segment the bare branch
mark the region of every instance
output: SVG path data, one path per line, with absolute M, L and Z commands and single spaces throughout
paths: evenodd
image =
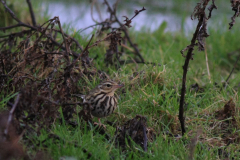
M 30 13 L 31 15 L 32 22 L 33 26 L 36 26 L 36 22 L 34 12 L 32 7 L 31 0 L 26 0 L 28 4 Z
M 127 31 L 124 26 L 119 20 L 112 8 L 110 6 L 107 0 L 104 0 L 104 2 L 107 6 L 109 11 L 110 11 L 111 15 L 113 15 L 115 18 L 117 22 L 121 27 L 127 39 L 131 46 L 132 47 L 134 48 L 135 52 L 135 54 L 139 57 L 142 62 L 144 62 L 144 60 L 140 53 L 138 47 L 137 49 L 136 45 L 134 45 L 129 36 L 127 32 Z M 143 9 L 145 9 L 144 6 Z
M 7 6 L 5 1 L 3 0 L 1 0 L 1 2 L 4 6 L 7 11 L 11 16 L 11 17 L 17 21 L 18 23 L 22 23 L 15 15 L 9 7 Z
M 181 124 L 182 134 L 183 136 L 186 131 L 185 128 L 184 120 L 185 122 L 184 113 L 184 108 L 186 88 L 186 79 L 189 63 L 192 58 L 193 54 L 194 47 L 196 44 L 196 40 L 198 40 L 198 45 L 200 45 L 199 47 L 202 49 L 201 47 L 204 47 L 202 43 L 202 39 L 203 39 L 209 35 L 206 32 L 207 21 L 205 11 L 205 9 L 207 5 L 210 0 L 204 0 L 200 3 L 198 3 L 194 10 L 194 12 L 192 15 L 195 17 L 193 18 L 198 18 L 198 22 L 199 21 L 194 34 L 193 35 L 191 42 L 191 44 L 181 51 L 181 53 L 185 58 L 185 62 L 183 66 L 183 72 L 182 85 L 180 101 L 179 112 L 179 120 Z M 183 55 L 184 50 L 185 51 L 188 50 L 187 55 Z
M 240 58 L 240 52 L 233 67 L 227 79 L 226 78 L 226 82 L 227 84 L 233 72 L 237 65 Z
M 232 21 L 229 23 L 229 29 L 231 29 L 235 23 L 235 18 L 239 16 L 240 12 L 240 1 L 238 0 L 231 0 L 231 2 L 232 10 L 236 12 L 234 14 L 231 18 Z
M 9 111 L 9 115 L 6 128 L 4 131 L 5 138 L 7 138 L 8 133 L 10 124 L 12 121 L 13 114 L 15 110 L 20 98 L 20 94 L 18 94 L 16 99 L 14 103 L 10 112 Z

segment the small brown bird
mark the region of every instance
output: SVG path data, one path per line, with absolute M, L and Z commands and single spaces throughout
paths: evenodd
M 98 117 L 99 125 L 101 125 L 101 123 L 100 118 L 105 117 L 113 113 L 114 111 L 117 107 L 117 99 L 114 95 L 115 91 L 119 88 L 123 87 L 125 85 L 120 85 L 117 83 L 113 81 L 108 80 L 101 83 L 96 87 L 92 90 L 90 91 L 88 95 L 81 97 L 85 100 L 82 102 L 90 104 L 91 108 L 91 114 L 96 117 Z

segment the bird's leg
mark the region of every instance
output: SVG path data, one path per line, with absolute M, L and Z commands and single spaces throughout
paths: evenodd
M 99 125 L 99 127 L 103 126 L 106 130 L 106 126 L 105 125 L 101 123 L 100 118 L 98 118 L 99 123 L 95 122 L 94 123 L 95 125 Z

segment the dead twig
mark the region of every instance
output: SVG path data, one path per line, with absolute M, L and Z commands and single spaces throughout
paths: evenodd
M 21 93 L 20 95 L 20 92 L 17 96 L 17 97 L 13 105 L 11 110 L 10 110 L 8 119 L 7 123 L 6 128 L 4 131 L 5 139 L 7 139 L 7 137 L 9 129 L 10 124 L 12 121 L 13 114 L 16 108 L 20 98 Z
M 208 2 L 211 0 L 205 0 L 200 3 L 198 3 L 194 10 L 193 16 L 196 18 L 198 18 L 198 22 L 199 21 L 192 39 L 191 42 L 191 44 L 181 51 L 181 53 L 185 58 L 185 62 L 183 66 L 183 72 L 182 85 L 180 101 L 179 112 L 179 119 L 181 126 L 183 136 L 186 131 L 185 128 L 184 120 L 185 122 L 184 113 L 184 108 L 186 88 L 186 78 L 189 64 L 190 60 L 193 60 L 193 54 L 194 46 L 196 46 L 196 42 L 198 39 L 198 44 L 199 50 L 204 50 L 204 45 L 202 41 L 203 40 L 208 36 L 209 36 L 206 31 L 207 24 L 207 20 L 206 16 L 205 9 L 208 4 Z M 184 50 L 185 51 L 188 50 L 187 55 L 183 55 Z
M 231 76 L 237 65 L 240 58 L 240 52 L 235 63 L 234 64 L 234 65 L 229 75 L 226 80 L 226 82 L 227 84 Z
M 125 19 L 124 21 L 127 23 L 123 24 L 129 28 L 132 26 L 130 25 L 132 21 L 132 19 L 138 15 L 139 13 L 147 9 L 144 8 L 144 7 L 140 10 L 135 10 L 135 15 L 130 19 L 126 16 L 122 16 L 126 18 Z
M 65 57 L 67 60 L 67 64 L 68 66 L 70 62 L 69 61 L 69 52 L 70 52 L 68 44 L 64 35 L 64 33 L 62 29 L 61 23 L 59 19 L 59 17 L 57 17 L 57 20 L 56 20 L 60 29 L 62 35 L 65 45 L 66 51 L 65 49 L 66 52 Z
M 31 0 L 26 0 L 28 4 L 31 17 L 33 26 L 36 26 L 36 22 L 34 12 L 32 7 Z
M 7 12 L 10 14 L 13 19 L 15 19 L 20 25 L 22 23 L 15 15 L 9 7 L 7 6 L 5 1 L 3 0 L 1 0 L 1 2 L 4 6 Z
M 97 23 L 93 25 L 91 25 L 85 28 L 78 32 L 80 33 L 92 27 L 98 26 L 98 25 L 111 24 L 108 22 L 100 22 L 102 23 Z
M 212 0 L 212 5 L 211 3 L 210 7 L 208 7 L 209 12 L 208 19 L 210 19 L 212 14 L 213 9 L 217 9 L 217 6 L 215 4 L 215 0 Z
M 229 29 L 231 29 L 235 23 L 236 16 L 237 17 L 238 17 L 240 13 L 240 1 L 238 0 L 232 0 L 230 1 L 232 8 L 232 10 L 236 12 L 234 14 L 231 18 L 232 21 L 229 23 Z
M 135 46 L 129 36 L 125 27 L 126 26 L 121 23 L 116 15 L 116 14 L 109 4 L 107 0 L 104 0 L 104 2 L 107 6 L 108 7 L 108 11 L 109 11 L 112 17 L 113 15 L 116 21 L 120 26 L 120 27 L 124 33 L 128 41 L 132 48 L 133 46 L 135 53 L 138 56 L 142 62 L 144 62 L 144 60 L 141 54 L 140 53 L 140 52 L 136 45 Z M 129 19 L 131 20 L 138 14 L 142 11 L 146 10 L 143 6 L 143 9 L 139 11 L 135 11 L 135 16 L 134 14 L 133 18 Z M 130 21 L 126 21 L 128 25 L 130 25 Z
M 58 18 L 59 21 L 59 18 L 57 17 L 55 17 L 42 24 L 40 27 L 32 26 L 24 23 L 17 18 L 14 13 L 6 4 L 4 0 L 1 0 L 1 1 L 5 8 L 10 14 L 12 18 L 18 22 L 18 24 L 6 27 L 0 27 L 0 30 L 5 30 L 23 26 L 24 27 L 30 28 L 29 33 L 32 30 L 36 31 L 31 35 L 35 34 L 35 32 L 42 32 L 43 30 L 44 34 L 46 31 L 44 27 L 42 30 L 43 25 L 45 25 L 47 23 L 52 22 Z M 24 32 L 12 33 L 14 34 L 5 35 L 4 37 L 14 36 L 15 35 L 20 36 L 20 33 L 22 36 L 22 34 L 27 32 L 28 34 L 28 31 L 22 31 Z M 60 45 L 54 38 L 49 35 L 43 34 L 46 35 L 55 45 L 60 46 Z M 60 30 L 55 30 L 58 32 L 62 34 L 62 36 L 70 37 L 65 33 L 63 31 L 60 26 Z M 71 39 L 75 42 L 79 49 L 80 48 L 82 51 L 82 48 L 76 39 L 75 39 L 71 37 L 70 40 Z M 66 47 L 67 46 L 66 43 L 65 43 L 65 47 L 63 46 L 60 48 L 64 49 L 69 55 L 68 47 Z M 76 52 L 72 51 L 73 56 L 76 58 L 78 57 L 78 54 Z M 64 37 L 64 43 L 65 41 L 65 39 Z M 62 25 L 59 23 L 58 23 L 58 24 Z

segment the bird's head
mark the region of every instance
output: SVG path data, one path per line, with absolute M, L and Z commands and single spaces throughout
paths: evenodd
M 109 81 L 105 81 L 99 84 L 98 87 L 101 91 L 111 96 L 113 96 L 115 91 L 119 88 L 120 88 L 124 86 L 123 84 L 119 84 L 113 81 L 107 80 Z

